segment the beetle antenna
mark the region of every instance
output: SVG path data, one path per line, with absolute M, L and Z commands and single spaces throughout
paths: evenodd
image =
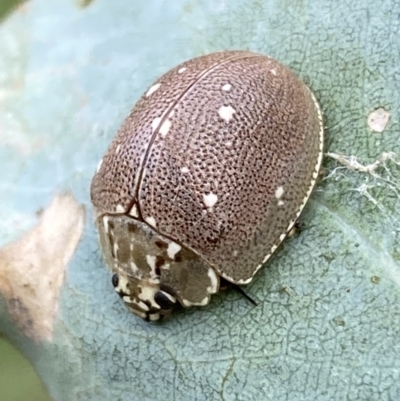
M 257 302 L 253 299 L 239 286 L 235 284 L 231 283 L 232 287 L 243 296 L 250 302 L 255 306 L 258 306 Z
M 238 285 L 231 282 L 227 280 L 222 277 L 220 277 L 220 290 L 225 290 L 228 288 L 232 288 L 242 295 L 244 297 L 255 306 L 258 306 L 257 302 L 250 297 L 243 289 L 243 288 Z

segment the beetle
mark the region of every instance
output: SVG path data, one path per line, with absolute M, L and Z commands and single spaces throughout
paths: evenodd
M 155 321 L 169 314 L 177 302 L 185 307 L 208 304 L 212 295 L 219 291 L 221 278 L 238 285 L 247 284 L 270 257 L 291 230 L 310 196 L 320 169 L 323 151 L 323 127 L 322 114 L 315 96 L 292 71 L 274 59 L 264 55 L 247 51 L 224 51 L 194 58 L 175 67 L 159 78 L 142 96 L 122 125 L 99 164 L 91 184 L 91 198 L 96 214 L 96 223 L 105 260 L 113 273 L 112 283 L 130 310 L 146 320 Z

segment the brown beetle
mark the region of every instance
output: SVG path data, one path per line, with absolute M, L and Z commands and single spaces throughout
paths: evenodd
M 247 284 L 276 249 L 294 225 L 313 189 L 321 164 L 323 148 L 323 127 L 321 111 L 311 91 L 286 67 L 269 57 L 245 51 L 225 51 L 192 59 L 174 68 L 158 79 L 141 98 L 125 121 L 100 162 L 92 182 L 91 196 L 96 212 L 96 222 L 105 259 L 114 274 L 112 280 L 115 288 L 132 311 L 147 320 L 158 320 L 172 309 L 177 301 L 184 306 L 209 304 L 211 294 L 218 292 L 221 277 L 235 284 Z

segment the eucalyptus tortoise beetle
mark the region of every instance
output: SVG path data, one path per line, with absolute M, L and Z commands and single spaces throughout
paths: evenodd
M 175 67 L 157 80 L 140 99 L 123 124 L 98 166 L 91 185 L 91 199 L 96 211 L 96 222 L 105 259 L 113 274 L 112 283 L 131 311 L 149 321 L 157 320 L 168 314 L 177 302 L 185 306 L 209 304 L 211 295 L 219 291 L 220 277 L 237 285 L 247 284 L 270 257 L 290 231 L 304 207 L 315 184 L 321 164 L 323 148 L 323 127 L 321 111 L 313 94 L 289 69 L 270 57 L 246 51 L 225 51 L 195 58 Z

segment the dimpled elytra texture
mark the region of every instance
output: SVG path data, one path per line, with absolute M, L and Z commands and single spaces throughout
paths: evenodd
M 144 95 L 136 104 L 134 108 L 123 124 L 104 157 L 100 169 L 94 178 L 91 189 L 92 201 L 98 212 L 116 212 L 116 206 L 121 205 L 126 209 L 137 195 L 138 185 L 138 180 L 145 163 L 146 152 L 150 150 L 153 141 L 158 132 L 153 127 L 153 123 L 163 116 L 175 103 L 179 102 L 185 91 L 199 79 L 205 71 L 218 65 L 222 57 L 217 53 L 204 58 L 193 59 L 171 70 L 157 80 L 159 88 L 149 96 Z M 185 73 L 178 73 L 182 67 L 186 67 Z M 235 56 L 231 53 L 230 58 Z
M 112 143 L 92 183 L 92 200 L 99 214 L 121 211 L 128 212 L 135 204 L 141 220 L 151 223 L 157 232 L 194 251 L 218 273 L 232 282 L 242 284 L 248 282 L 284 238 L 299 215 L 315 183 L 322 156 L 322 119 L 315 99 L 306 86 L 288 69 L 271 58 L 254 53 L 237 51 L 217 53 L 191 60 L 178 66 L 160 78 L 139 101 Z

